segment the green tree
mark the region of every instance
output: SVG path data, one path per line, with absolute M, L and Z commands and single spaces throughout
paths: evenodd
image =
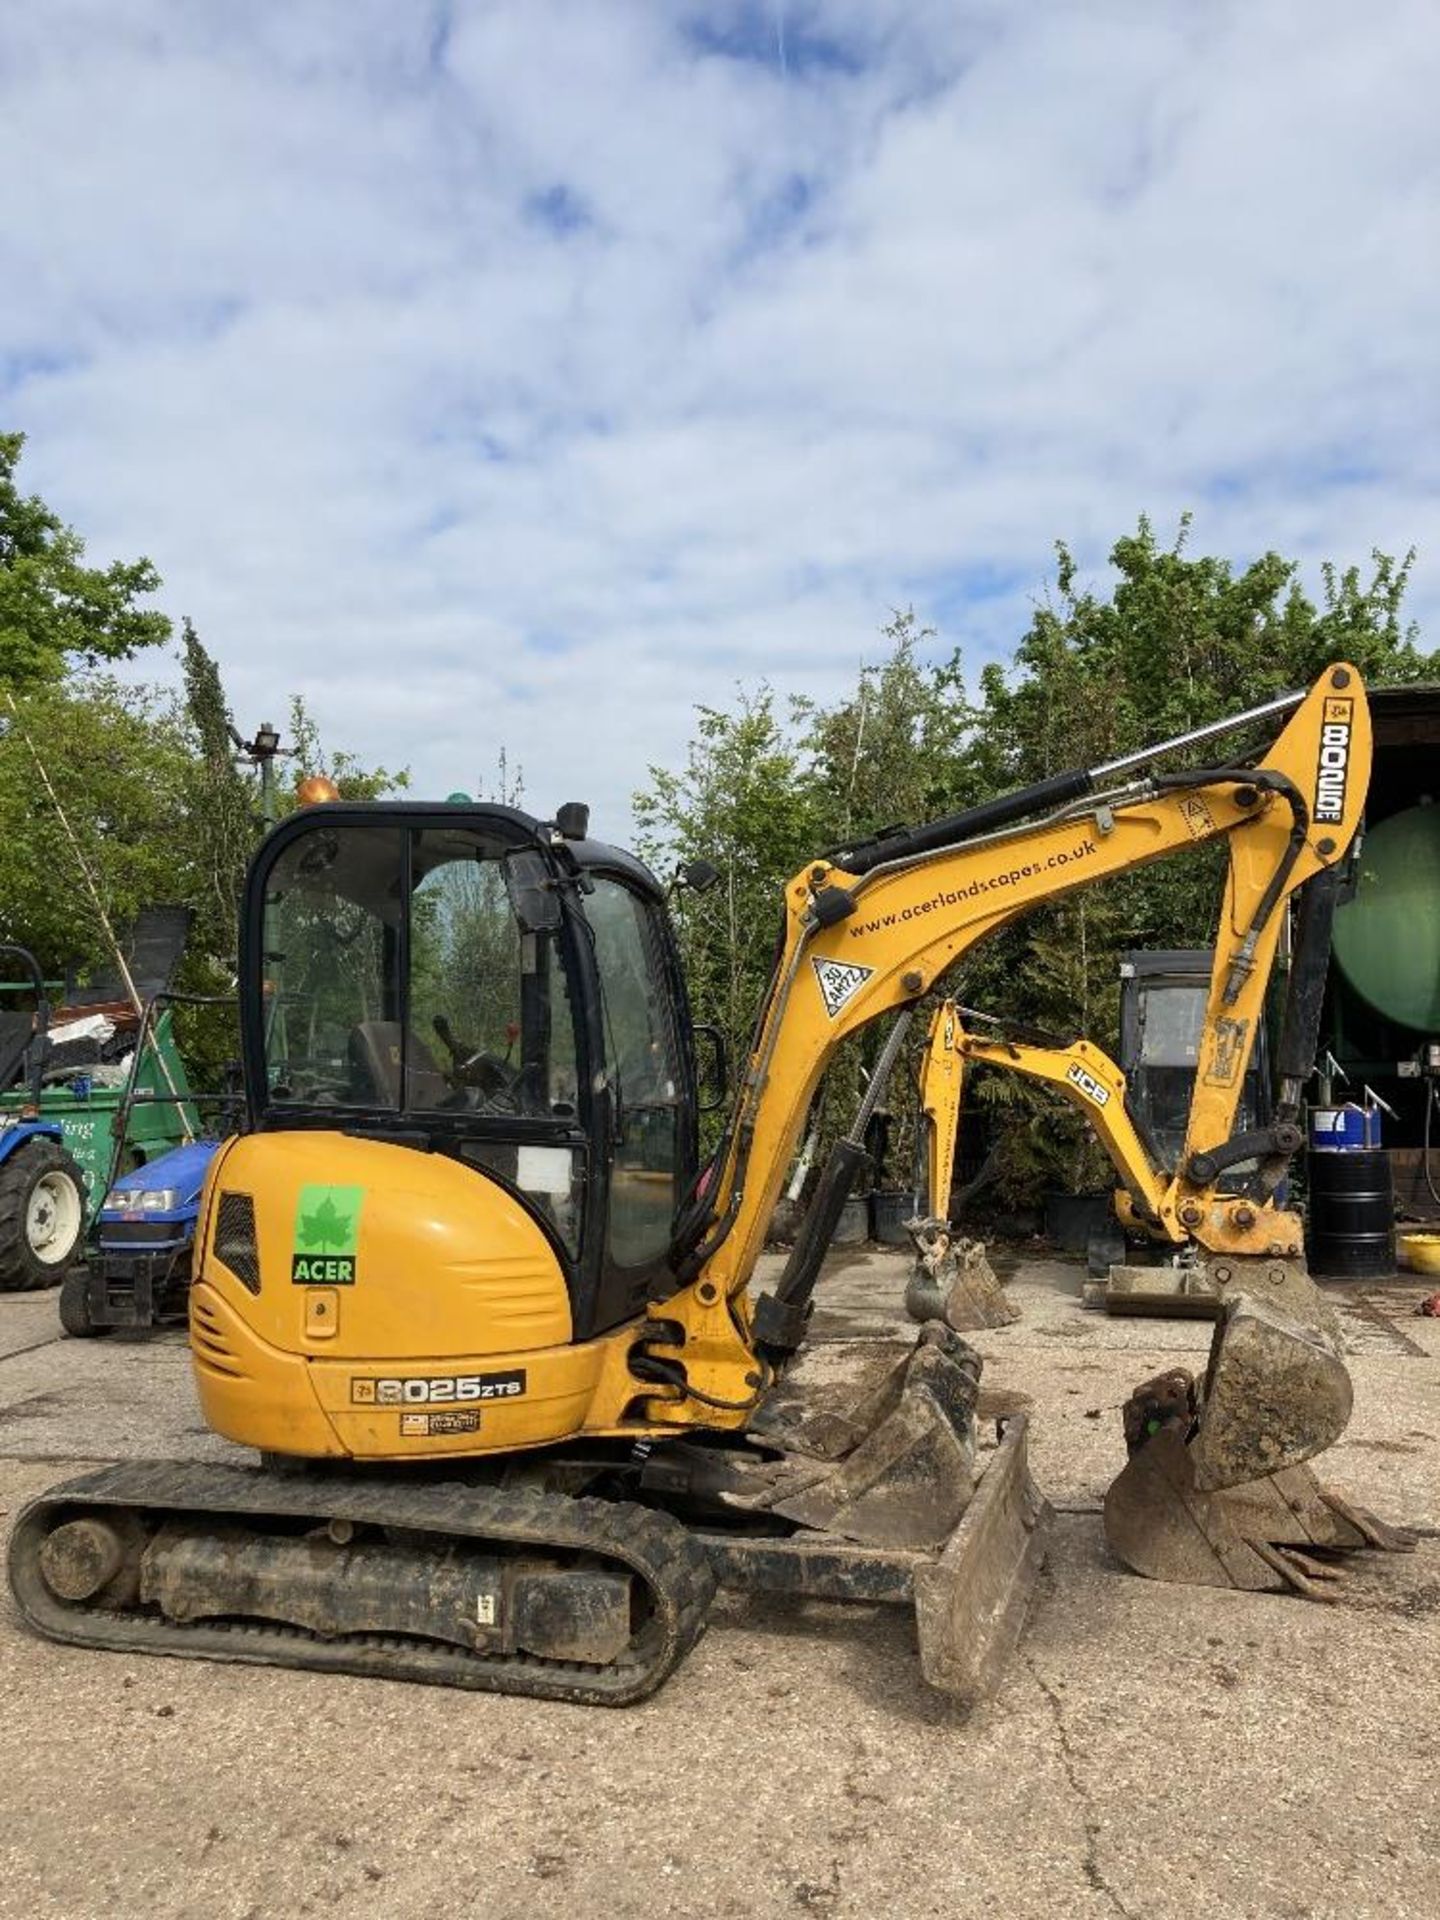
M 795 702 L 795 719 L 803 724 L 800 762 L 830 845 L 838 847 L 890 824 L 925 821 L 979 799 L 983 776 L 970 750 L 976 718 L 967 694 L 959 655 L 939 664 L 925 661 L 924 652 L 936 631 L 920 623 L 913 609 L 895 612 L 880 633 L 885 648 L 879 660 L 860 666 L 854 691 L 827 708 L 805 700 Z
M 681 936 L 698 1010 L 722 1024 L 741 1058 L 768 973 L 782 885 L 809 858 L 895 823 L 932 818 L 1075 766 L 1093 766 L 1309 684 L 1329 661 L 1350 658 L 1374 685 L 1440 677 L 1440 653 L 1424 652 L 1402 611 L 1412 561 L 1373 553 L 1369 569 L 1323 567 L 1318 605 L 1303 593 L 1295 564 L 1271 552 L 1245 566 L 1190 553 L 1188 516 L 1165 548 L 1145 518 L 1109 554 L 1116 581 L 1105 591 L 1083 584 L 1071 549 L 1058 545 L 1055 587 L 1037 607 L 1008 667 L 986 665 L 972 700 L 959 651 L 938 662 L 927 657 L 934 635 L 906 611 L 884 628 L 885 650 L 837 703 L 797 702 L 782 716 L 769 690 L 740 694 L 733 712 L 702 709 L 684 772 L 651 769 L 651 786 L 635 800 L 643 851 L 659 866 L 703 856 L 721 866 L 725 888 L 686 905 Z M 1120 955 L 1126 948 L 1204 946 L 1212 942 L 1225 854 L 1209 848 L 1076 893 L 1009 926 L 978 947 L 957 976 L 941 984 L 971 1004 L 1068 1038 L 1083 1033 L 1111 1051 L 1117 1043 Z M 978 1072 L 974 1099 L 990 1108 L 999 1135 L 1002 1191 L 1013 1201 L 1107 1177 L 1089 1129 L 1055 1096 L 1008 1075 Z M 853 1100 L 870 1037 L 835 1063 L 830 1078 L 836 1119 Z M 1229 736 L 1213 751 L 1242 758 L 1264 744 L 1265 727 Z
M 233 954 L 245 871 L 260 832 L 256 782 L 237 765 L 233 720 L 217 665 L 205 648 L 188 617 L 182 623 L 182 664 L 186 712 L 193 744 L 184 775 L 184 801 L 189 827 L 187 862 L 191 870 L 190 890 L 197 917 L 195 932 L 200 950 L 219 961 Z
M 774 692 L 764 685 L 755 693 L 739 690 L 733 712 L 697 708 L 697 731 L 682 772 L 651 767 L 649 788 L 633 797 L 639 851 L 662 876 L 701 858 L 718 867 L 721 882 L 705 894 L 681 893 L 679 906 L 680 937 L 697 1017 L 720 1026 L 736 1060 L 744 1060 L 753 1022 L 771 970 L 783 906 L 783 883 L 825 843 L 825 830 L 816 811 L 808 764 L 792 718 L 778 711 Z
M 37 497 L 22 495 L 15 477 L 24 443 L 23 434 L 0 434 L 0 686 L 14 693 L 61 682 L 70 666 L 118 662 L 167 639 L 171 626 L 164 615 L 136 604 L 160 585 L 158 573 L 147 558 L 98 568 L 84 566 L 84 542 Z
M 9 824 L 0 842 L 0 937 L 31 947 L 48 977 L 89 976 L 112 961 L 104 920 L 121 936 L 144 905 L 175 904 L 191 907 L 195 919 L 176 985 L 183 991 L 229 997 L 234 993 L 240 895 L 248 862 L 263 833 L 257 779 L 236 766 L 228 705 L 218 670 L 187 620 L 182 643 L 183 699 L 157 688 L 127 685 L 95 673 L 70 673 L 61 683 L 35 686 L 0 709 L 0 815 Z M 238 1049 L 234 1008 L 177 1008 L 176 1027 L 193 1085 L 213 1090 Z M 303 771 L 330 767 L 349 798 L 371 798 L 405 783 L 406 775 L 368 768 L 343 750 L 327 754 L 316 724 L 298 702 L 291 719 Z M 293 792 L 281 790 L 282 810 L 294 807 Z
M 1009 672 L 994 664 L 983 669 L 974 753 L 985 788 L 997 793 L 1075 766 L 1091 766 L 1256 706 L 1285 690 L 1305 687 L 1334 659 L 1350 658 L 1373 686 L 1440 676 L 1440 654 L 1421 651 L 1415 626 L 1403 620 L 1403 602 L 1413 560 L 1373 553 L 1370 570 L 1323 568 L 1319 606 L 1301 590 L 1296 565 L 1271 552 L 1238 570 L 1222 558 L 1189 555 L 1190 518 L 1183 517 L 1172 545 L 1161 547 L 1147 518 L 1109 554 L 1118 580 L 1108 594 L 1083 585 L 1069 547 L 1058 543 L 1055 593 L 1037 608 Z M 966 987 L 988 1005 L 1065 1036 L 1083 1033 L 1110 1051 L 1118 1044 L 1118 964 L 1125 948 L 1203 947 L 1212 943 L 1226 854 L 1219 846 L 1139 870 L 1035 912 L 978 950 Z M 1087 1127 L 1051 1093 L 1002 1074 L 979 1074 L 975 1100 L 1002 1110 L 1005 1123 L 1004 1185 L 1012 1198 L 1031 1197 L 1046 1184 L 1078 1185 L 1109 1177 Z M 1207 752 L 1245 758 L 1268 737 L 1264 726 L 1227 737 Z
M 182 715 L 168 696 L 85 675 L 60 686 L 42 686 L 18 701 L 0 740 L 0 815 L 8 824 L 0 840 L 0 925 L 6 938 L 31 947 L 52 978 L 72 966 L 86 972 L 108 957 L 107 945 L 83 874 L 91 875 L 111 924 L 122 928 L 142 905 L 185 899 L 184 853 L 188 826 L 183 790 L 191 746 Z

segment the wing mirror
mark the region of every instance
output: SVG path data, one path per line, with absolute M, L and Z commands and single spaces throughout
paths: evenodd
M 679 868 L 675 877 L 675 884 L 697 893 L 702 894 L 713 888 L 721 878 L 720 869 L 713 863 L 702 858 L 687 863 Z

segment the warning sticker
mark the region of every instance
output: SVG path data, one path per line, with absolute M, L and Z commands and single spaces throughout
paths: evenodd
M 835 1018 L 874 972 L 873 968 L 814 956 L 812 962 L 820 990 L 829 1018 Z
M 1203 1076 L 1204 1084 L 1228 1087 L 1239 1078 L 1242 1063 L 1246 1056 L 1251 1022 L 1226 1016 L 1217 1019 L 1214 1026 L 1212 1054 Z
M 1181 814 L 1193 838 L 1200 839 L 1215 832 L 1215 819 L 1204 800 L 1197 796 L 1187 796 L 1181 799 Z

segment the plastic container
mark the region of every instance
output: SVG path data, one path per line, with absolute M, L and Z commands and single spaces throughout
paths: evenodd
M 1402 1262 L 1411 1270 L 1428 1274 L 1440 1274 L 1440 1232 L 1406 1232 L 1399 1236 L 1399 1249 Z
M 1308 1254 L 1312 1273 L 1331 1278 L 1391 1277 L 1396 1270 L 1393 1180 L 1389 1156 L 1384 1150 L 1312 1151 L 1307 1158 L 1309 1187 Z
M 869 1197 L 870 1236 L 879 1244 L 891 1246 L 908 1246 L 910 1242 L 905 1224 L 916 1216 L 918 1202 L 915 1190 L 875 1190 Z
M 1047 1238 L 1062 1251 L 1074 1254 L 1085 1253 L 1092 1234 L 1109 1226 L 1115 1220 L 1113 1196 L 1109 1194 L 1076 1194 L 1053 1192 L 1046 1195 L 1044 1201 L 1044 1231 Z
M 1336 1106 L 1311 1108 L 1309 1115 L 1309 1145 L 1312 1152 L 1352 1152 L 1379 1149 L 1382 1143 L 1382 1117 L 1379 1107 L 1366 1108 L 1352 1102 Z
M 832 1245 L 853 1245 L 862 1244 L 867 1240 L 869 1232 L 869 1207 L 866 1197 L 852 1195 L 845 1201 L 832 1237 Z

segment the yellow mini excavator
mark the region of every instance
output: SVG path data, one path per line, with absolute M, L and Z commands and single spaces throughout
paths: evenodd
M 1370 724 L 1359 675 L 1336 664 L 1308 694 L 1281 697 L 1240 720 L 1289 719 L 1259 763 L 1159 772 L 1157 759 L 1227 733 L 1240 719 L 820 858 L 787 884 L 776 965 L 717 1155 L 699 1166 L 696 1042 L 662 889 L 635 859 L 590 839 L 585 808 L 568 805 L 548 824 L 501 805 L 335 804 L 305 809 L 273 830 L 255 858 L 244 903 L 241 982 L 249 1128 L 216 1154 L 203 1203 L 190 1317 L 195 1379 L 210 1426 L 261 1455 L 260 1467 L 166 1462 L 123 1464 L 56 1487 L 24 1509 L 13 1531 L 9 1579 L 23 1613 L 41 1632 L 75 1644 L 391 1676 L 593 1703 L 633 1702 L 655 1688 L 698 1638 L 715 1585 L 914 1606 L 926 1678 L 967 1699 L 991 1686 L 1020 1628 L 1050 1516 L 1028 1473 L 1023 1417 L 987 1448 L 976 1428 L 979 1355 L 938 1318 L 852 1414 L 790 1408 L 776 1387 L 803 1341 L 818 1269 L 911 1013 L 985 935 L 1045 900 L 1200 842 L 1224 838 L 1231 860 L 1187 1161 L 1143 1203 L 1200 1264 L 1223 1256 L 1234 1280 L 1202 1387 L 1183 1376 L 1149 1384 L 1128 1416 L 1134 1455 L 1111 1496 L 1124 1557 L 1163 1577 L 1306 1586 L 1334 1549 L 1397 1542 L 1314 1487 L 1303 1464 L 1335 1439 L 1349 1414 L 1349 1379 L 1326 1332 L 1238 1289 L 1250 1266 L 1298 1260 L 1299 1230 L 1268 1190 L 1238 1203 L 1216 1190 L 1287 898 L 1340 860 L 1355 833 L 1369 776 Z M 826 1166 L 789 1262 L 771 1293 L 750 1293 L 767 1225 L 819 1079 L 842 1039 L 894 1014 L 862 1111 Z M 1280 1125 L 1244 1150 L 1270 1171 L 1293 1145 Z
M 1301 887 L 1282 1038 L 1279 1098 L 1272 1123 L 1233 1133 L 1219 1148 L 1207 1145 L 1203 1098 L 1192 1102 L 1186 1139 L 1175 1165 L 1168 1164 L 1129 1100 L 1124 1073 L 1100 1048 L 1084 1038 L 1065 1039 L 943 1000 L 933 1014 L 921 1063 L 919 1092 L 927 1155 L 927 1219 L 914 1224 L 935 1229 L 920 1245 L 952 1234 L 947 1214 L 968 1068 L 977 1065 L 1007 1070 L 1047 1086 L 1080 1114 L 1098 1137 L 1117 1173 L 1114 1231 L 1092 1237 L 1091 1270 L 1098 1282 L 1086 1288 L 1087 1302 L 1111 1310 L 1216 1317 L 1228 1291 L 1259 1290 L 1286 1301 L 1301 1314 L 1315 1311 L 1315 1295 L 1299 1259 L 1304 1232 L 1298 1215 L 1272 1205 L 1301 1134 L 1302 1089 L 1311 1072 L 1329 954 L 1339 868 L 1327 868 Z M 1223 937 L 1212 968 L 1205 1032 L 1212 1032 L 1222 1013 L 1232 954 Z M 1258 1225 L 1268 1235 L 1264 1265 L 1228 1263 L 1237 1229 Z M 936 1272 L 922 1271 L 914 1284 L 922 1320 L 949 1268 L 943 1263 Z M 1150 1244 L 1156 1263 L 1137 1266 L 1126 1261 L 1127 1235 Z

